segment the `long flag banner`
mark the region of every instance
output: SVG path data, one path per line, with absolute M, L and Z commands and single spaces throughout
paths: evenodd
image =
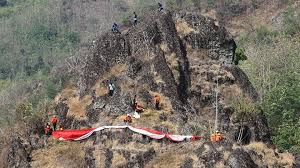
M 178 135 L 168 134 L 158 131 L 146 128 L 138 128 L 130 126 L 100 126 L 102 127 L 94 128 L 77 130 L 73 130 L 55 131 L 52 134 L 53 137 L 60 140 L 73 140 L 77 141 L 86 139 L 90 137 L 93 133 L 101 131 L 105 129 L 128 129 L 134 132 L 139 134 L 144 135 L 153 139 L 157 139 L 157 140 L 161 139 L 166 138 L 172 141 L 179 142 L 181 142 L 187 140 L 200 140 L 201 138 L 200 136 L 188 135 Z

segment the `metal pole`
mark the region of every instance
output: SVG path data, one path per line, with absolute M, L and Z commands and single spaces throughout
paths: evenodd
M 215 98 L 216 96 L 215 105 L 215 131 L 219 130 L 218 129 L 218 79 L 217 81 L 217 86 L 216 84 L 215 95 L 216 93 Z

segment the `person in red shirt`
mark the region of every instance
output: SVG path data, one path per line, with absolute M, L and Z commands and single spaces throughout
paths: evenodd
M 58 119 L 55 114 L 51 119 L 51 122 L 53 126 L 53 129 L 55 132 L 56 128 L 58 121 Z

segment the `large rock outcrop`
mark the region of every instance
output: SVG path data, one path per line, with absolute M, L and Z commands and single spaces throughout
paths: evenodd
M 116 86 L 116 92 L 113 98 L 102 96 L 96 98 L 95 102 L 101 102 L 101 108 L 95 108 L 93 103 L 87 108 L 86 115 L 91 124 L 99 122 L 99 118 L 103 118 L 103 115 L 118 116 L 125 114 L 131 111 L 130 102 L 134 95 L 138 95 L 140 100 L 145 107 L 150 107 L 153 95 L 158 93 L 162 95 L 170 101 L 171 110 L 173 114 L 169 119 L 187 129 L 177 131 L 184 132 L 191 129 L 192 125 L 187 120 L 195 120 L 194 114 L 203 116 L 194 122 L 201 122 L 204 127 L 208 128 L 209 124 L 214 122 L 214 93 L 218 83 L 219 94 L 220 129 L 226 131 L 233 130 L 239 126 L 231 121 L 231 115 L 235 112 L 228 107 L 232 97 L 244 95 L 255 101 L 257 97 L 257 93 L 242 70 L 231 64 L 234 56 L 236 45 L 231 35 L 227 32 L 225 28 L 216 26 L 212 20 L 196 13 L 180 12 L 175 14 L 154 12 L 148 14 L 146 18 L 135 27 L 125 30 L 121 33 L 108 32 L 99 37 L 92 46 L 90 54 L 85 55 L 80 58 L 82 62 L 83 68 L 78 72 L 79 78 L 78 83 L 79 93 L 81 97 L 89 93 L 91 89 L 97 85 L 107 86 L 108 82 L 113 82 Z M 269 135 L 265 119 L 261 119 L 253 123 L 249 123 L 252 133 L 256 140 L 261 140 L 268 141 Z M 256 130 L 264 130 L 263 134 Z M 261 114 L 259 117 L 264 118 Z

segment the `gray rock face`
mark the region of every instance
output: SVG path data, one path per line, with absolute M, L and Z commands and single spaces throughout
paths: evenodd
M 22 168 L 26 168 L 30 167 L 30 165 L 29 163 L 31 159 L 30 155 L 31 151 L 31 147 L 27 144 L 29 144 L 28 142 L 24 142 L 24 140 L 21 140 L 20 137 L 14 136 L 11 141 L 11 145 L 8 153 L 7 158 L 8 167 Z
M 177 19 L 181 19 L 187 22 L 189 26 L 195 30 L 194 32 L 190 33 L 183 38 L 185 42 L 189 44 L 195 49 L 207 49 L 209 57 L 214 60 L 218 60 L 222 64 L 226 66 L 231 66 L 235 51 L 236 45 L 231 35 L 227 31 L 224 27 L 219 27 L 215 25 L 213 20 L 209 18 L 193 13 L 184 12 L 180 12 L 174 16 Z
M 195 151 L 195 152 L 198 157 L 200 161 L 202 161 L 206 168 L 207 167 L 214 167 L 218 161 L 220 161 L 222 158 L 222 154 L 218 151 L 217 150 L 213 144 L 209 143 L 204 143 L 203 145 L 196 150 Z
M 180 167 L 181 168 L 193 168 L 193 159 L 189 158 L 186 158 Z
M 229 157 L 227 163 L 228 164 L 230 168 L 256 168 L 258 167 L 254 162 L 248 153 L 240 149 L 235 149 Z
M 144 152 L 141 152 L 133 156 L 132 155 L 129 161 L 126 165 L 121 166 L 118 168 L 144 168 L 147 163 L 152 160 L 155 155 L 155 150 L 152 148 L 151 148 Z

